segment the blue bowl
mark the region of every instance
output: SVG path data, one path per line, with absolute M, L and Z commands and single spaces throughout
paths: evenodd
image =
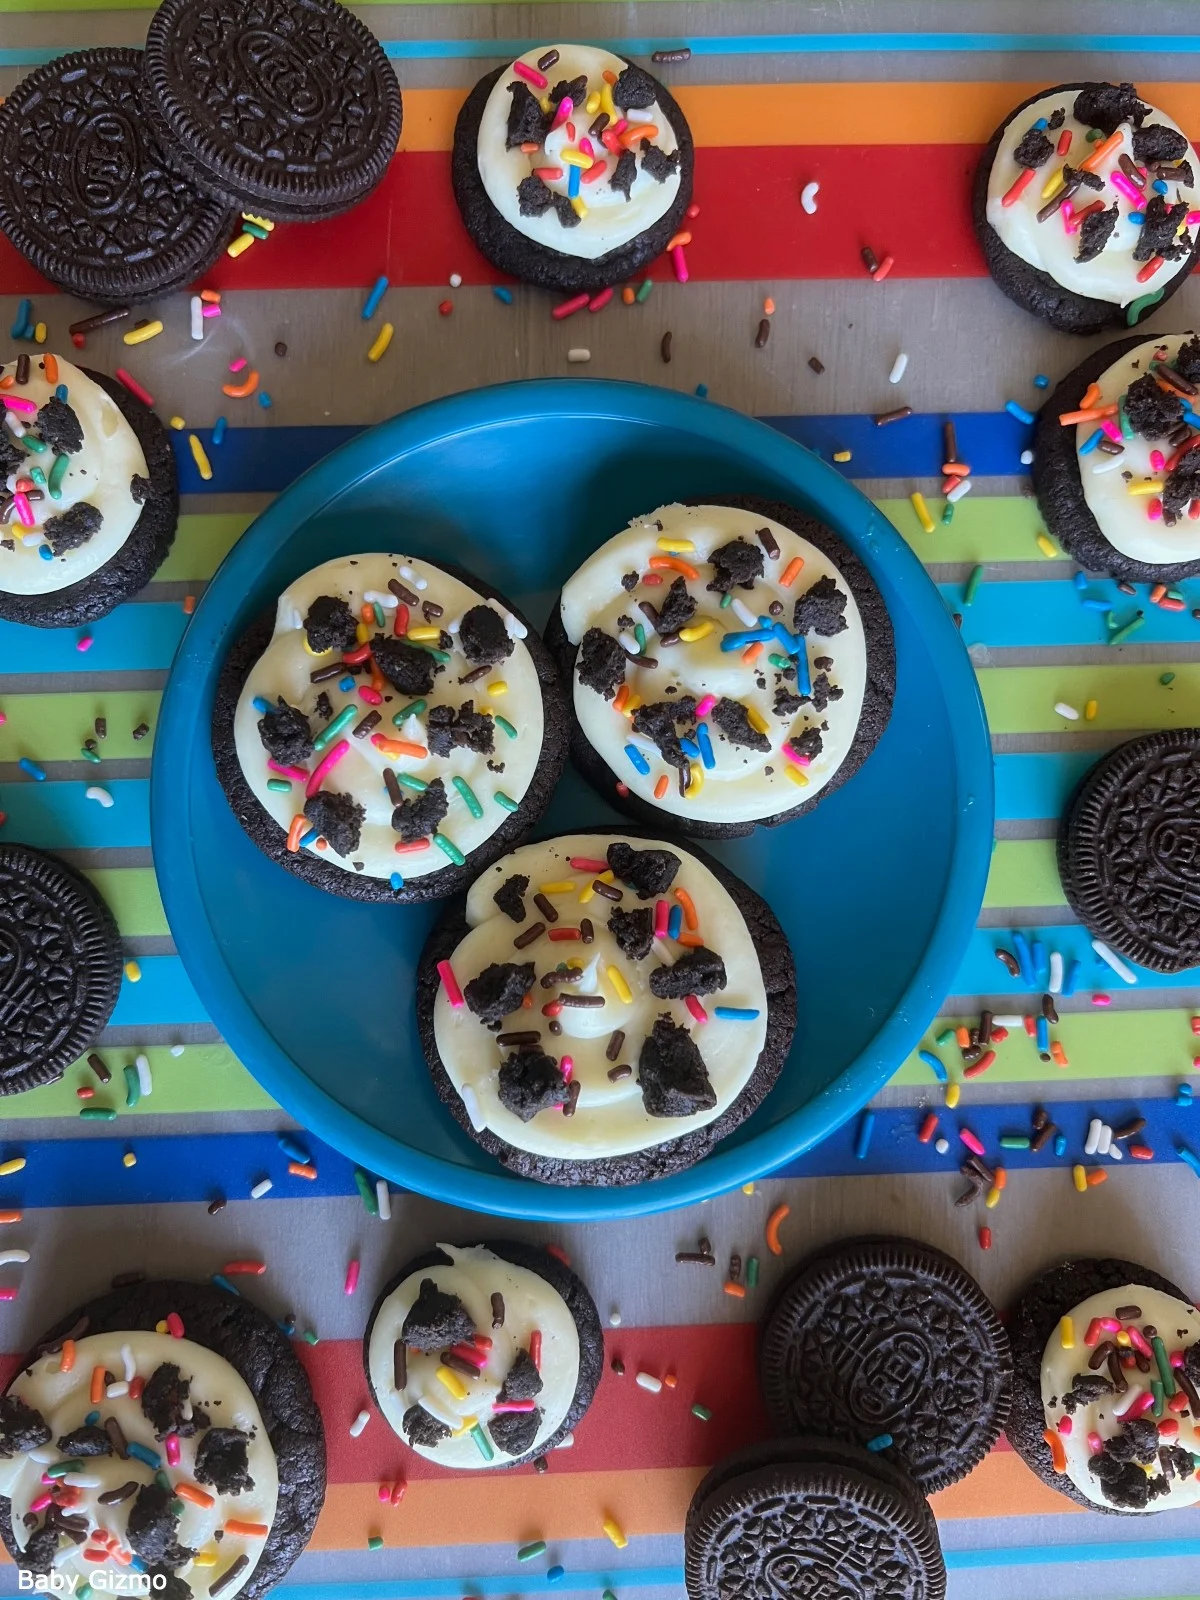
M 258 1081 L 305 1127 L 392 1183 L 462 1207 L 520 1218 L 585 1220 L 635 1215 L 695 1202 L 770 1172 L 822 1139 L 865 1104 L 911 1050 L 949 991 L 982 899 L 992 839 L 993 801 L 990 741 L 974 675 L 953 623 L 917 559 L 882 515 L 830 466 L 762 424 L 706 402 L 654 388 L 608 381 L 554 380 L 511 384 L 445 399 L 401 415 L 356 438 L 293 483 L 240 539 L 198 605 L 172 670 L 156 737 L 151 796 L 154 854 L 163 900 L 181 958 L 211 1018 Z M 618 1189 L 561 1189 L 510 1176 L 464 1135 L 434 1094 L 416 1034 L 412 1003 L 414 967 L 437 907 L 363 906 L 314 890 L 267 860 L 242 832 L 215 777 L 208 730 L 219 666 L 234 640 L 296 575 L 332 557 L 367 549 L 398 549 L 459 562 L 502 589 L 538 624 L 573 566 L 635 515 L 675 499 L 751 492 L 791 502 L 830 523 L 870 567 L 894 622 L 899 682 L 890 727 L 858 775 L 800 821 L 719 847 L 716 853 L 771 901 L 796 954 L 799 1018 L 792 1054 L 760 1110 L 698 1166 L 658 1182 Z M 546 834 L 613 820 L 613 812 L 573 772 L 566 775 L 542 828 Z M 386 977 L 394 1000 L 385 1008 L 362 1005 L 357 994 L 361 976 Z

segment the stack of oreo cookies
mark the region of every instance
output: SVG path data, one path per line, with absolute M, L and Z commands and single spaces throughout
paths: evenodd
M 335 0 L 167 0 L 151 21 L 145 51 L 114 47 L 85 50 L 57 58 L 26 77 L 0 109 L 0 228 L 44 276 L 80 298 L 116 303 L 147 300 L 185 286 L 206 271 L 235 236 L 240 214 L 307 222 L 334 216 L 360 201 L 382 178 L 400 137 L 401 93 L 383 50 L 368 28 Z

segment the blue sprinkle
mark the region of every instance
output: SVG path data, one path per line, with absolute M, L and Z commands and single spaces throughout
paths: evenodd
M 1033 379 L 1033 383 L 1036 388 L 1043 390 L 1049 387 L 1050 380 L 1047 375 L 1038 373 Z
M 859 1123 L 854 1146 L 854 1155 L 857 1160 L 861 1161 L 865 1159 L 871 1143 L 876 1118 L 873 1111 L 868 1110 L 863 1113 Z
M 1189 1107 L 1193 1105 L 1193 1091 L 1191 1087 L 1188 1083 L 1181 1083 L 1178 1087 L 1175 1100 L 1176 1104 L 1181 1107 Z
M 127 1454 L 147 1466 L 153 1471 L 157 1471 L 161 1467 L 162 1459 L 160 1455 L 137 1441 L 127 1441 L 126 1446 Z
M 560 1564 L 554 1564 L 547 1569 L 545 1576 L 548 1583 L 556 1583 L 561 1581 L 565 1576 L 565 1567 Z M 572 170 L 578 171 L 580 169 L 576 168 Z
M 255 696 L 252 702 L 253 708 L 262 715 L 271 712 L 273 709 L 271 702 L 262 696 Z
M 309 829 L 305 835 L 299 841 L 300 846 L 303 847 L 314 844 L 320 835 L 317 829 L 314 827 Z
M 353 690 L 355 683 L 354 677 L 350 674 L 339 680 L 337 686 L 340 691 L 348 693 Z
M 1018 960 L 1022 982 L 1031 989 L 1035 982 L 1035 976 L 1030 946 L 1028 941 L 1022 933 L 1013 931 L 1012 940 L 1015 953 Z
M 1049 1054 L 1049 1022 L 1044 1016 L 1039 1016 L 1036 1021 L 1036 1042 L 1038 1050 L 1043 1054 Z
M 1102 428 L 1096 428 L 1079 447 L 1078 452 L 1080 456 L 1091 454 L 1097 449 L 1101 439 L 1106 436 Z
M 507 305 L 513 304 L 513 294 L 511 290 L 506 287 L 500 286 L 494 286 L 493 291 L 495 298 Z
M 1017 420 L 1025 424 L 1033 424 L 1036 420 L 1034 414 L 1014 400 L 1008 400 L 1005 405 L 1005 410 Z
M 706 722 L 702 721 L 697 725 L 696 738 L 699 745 L 702 763 L 705 768 L 710 770 L 715 767 L 715 759 L 708 726 Z
M 53 553 L 48 543 L 44 543 L 38 547 L 39 557 L 48 561 L 53 559 Z
M 18 767 L 36 782 L 43 782 L 46 778 L 45 770 L 29 758 L 23 757 L 18 760 Z
M 713 1015 L 720 1020 L 739 1021 L 754 1021 L 759 1017 L 760 1011 L 756 1008 L 746 1008 L 723 1006 L 715 1006 Z
M 68 400 L 69 392 L 67 385 L 60 383 L 56 388 L 55 392 L 56 398 L 65 403 Z
M 726 633 L 722 638 L 720 647 L 722 652 L 727 653 L 744 648 L 752 643 L 768 641 L 774 637 L 772 627 L 770 627 Z
M 1041 940 L 1035 940 L 1032 945 L 1032 958 L 1034 969 L 1035 980 L 1038 986 L 1043 988 L 1048 985 L 1048 957 L 1045 945 Z
M 272 400 L 269 393 L 263 391 L 258 394 L 258 404 L 264 409 L 269 409 L 272 405 Z
M 568 178 L 568 197 L 573 198 L 578 196 L 580 192 L 581 170 L 578 166 L 572 165 L 570 168 Z
M 1038 118 L 1033 125 L 1034 128 L 1040 130 L 1045 130 L 1048 126 L 1048 122 L 1046 118 Z
M 217 418 L 212 430 L 211 439 L 212 445 L 218 447 L 223 443 L 227 425 L 226 419 L 223 415 Z
M 644 776 L 649 774 L 650 768 L 647 759 L 635 745 L 631 743 L 624 747 L 625 754 L 637 772 Z
M 294 1316 L 289 1316 L 276 1324 L 285 1334 L 289 1338 L 293 1336 L 295 1331 L 296 1323 Z
M 812 693 L 812 685 L 807 650 L 807 641 L 802 639 L 800 648 L 795 658 L 797 673 L 797 689 L 801 696 L 810 697 Z
M 134 1556 L 130 1563 L 131 1569 L 140 1573 L 145 1573 L 147 1569 L 141 1558 Z
M 702 383 L 698 383 L 695 388 L 694 392 L 697 397 L 702 398 L 707 398 L 709 392 L 707 384 Z
M 894 1438 L 888 1433 L 883 1433 L 866 1442 L 865 1448 L 872 1452 L 878 1452 L 891 1447 Z
M 921 1048 L 918 1052 L 919 1058 L 933 1073 L 940 1082 L 948 1082 L 948 1074 L 946 1069 L 938 1056 L 931 1051 Z
M 397 871 L 390 874 L 389 880 L 390 886 L 393 892 L 398 892 L 404 888 L 404 879 Z
M 792 656 L 798 655 L 801 645 L 799 638 L 791 633 L 782 622 L 776 621 L 771 629 L 774 637 L 786 653 Z
M 1074 958 L 1068 964 L 1065 971 L 1061 993 L 1062 997 L 1070 997 L 1075 991 L 1082 969 L 1082 963 L 1078 958 Z
M 1145 214 L 1141 211 L 1131 211 L 1128 215 L 1129 222 L 1139 227 L 1145 222 Z
M 1067 1140 L 1066 1135 L 1062 1133 L 1057 1133 L 1054 1139 L 1054 1153 L 1056 1157 L 1060 1158 L 1065 1155 L 1067 1147 Z
M 362 320 L 369 320 L 375 313 L 381 301 L 389 286 L 389 280 L 385 275 L 381 275 L 376 281 L 365 302 L 361 314 Z
M 1106 613 L 1111 612 L 1111 603 L 1102 597 L 1084 596 L 1080 602 L 1083 608 Z
M 1168 186 L 1166 180 L 1158 179 L 1152 183 L 1151 187 L 1154 192 L 1160 195 L 1165 195 L 1168 191 Z
M 691 760 L 702 760 L 702 754 L 699 744 L 690 739 L 680 739 L 680 746 L 686 756 Z
M 1193 1170 L 1197 1177 L 1200 1177 L 1200 1158 L 1186 1145 L 1179 1141 L 1175 1147 L 1180 1159 Z
M 285 1132 L 278 1135 L 277 1142 L 280 1150 L 292 1161 L 306 1166 L 312 1162 L 311 1152 L 290 1134 Z
M 211 1282 L 221 1289 L 238 1298 L 242 1298 L 240 1292 L 230 1280 L 222 1274 L 216 1273 L 211 1276 Z
M 100 1411 L 96 1410 L 88 1413 L 85 1418 L 85 1425 L 90 1426 L 94 1426 L 99 1423 L 101 1415 Z
M 1081 569 L 1075 573 L 1073 580 L 1074 585 L 1077 590 L 1081 592 L 1086 589 L 1089 581 L 1086 572 Z
M 32 315 L 32 303 L 27 297 L 20 301 L 10 332 L 10 338 L 21 339 Z
M 676 904 L 670 911 L 668 921 L 668 937 L 674 940 L 678 938 L 682 928 L 682 907 Z

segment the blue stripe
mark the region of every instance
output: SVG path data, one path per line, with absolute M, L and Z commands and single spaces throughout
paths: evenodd
M 214 474 L 209 482 L 201 480 L 184 434 L 172 435 L 183 494 L 279 492 L 309 467 L 365 429 L 356 426 L 266 427 L 227 429 L 221 446 L 211 448 L 211 430 L 196 430 L 209 454 Z M 921 413 L 880 428 L 869 415 L 768 416 L 762 420 L 831 461 L 835 451 L 850 449 L 853 458 L 840 469 L 852 479 L 937 476 L 944 458 L 942 429 L 947 413 Z M 1029 442 L 1032 429 L 1002 411 L 953 413 L 961 458 L 970 461 L 976 476 L 1004 476 L 1024 473 L 1018 458 Z
M 1035 820 L 1056 818 L 1061 814 L 1072 791 L 1084 774 L 1101 756 L 1101 751 L 1052 753 L 1002 754 L 994 758 L 996 817 L 1008 820 Z
M 0 810 L 6 814 L 5 836 L 37 848 L 53 850 L 142 847 L 150 845 L 148 780 L 106 780 L 101 765 L 94 780 L 113 796 L 114 805 L 107 809 L 85 798 L 86 783 L 62 782 L 0 784 Z
M 224 1133 L 220 1136 L 152 1136 L 145 1116 L 103 1125 L 105 1132 L 89 1139 L 10 1140 L 0 1145 L 0 1158 L 23 1153 L 29 1161 L 24 1171 L 0 1180 L 0 1204 L 36 1207 L 191 1202 L 210 1199 L 215 1189 L 233 1199 L 248 1198 L 251 1186 L 267 1175 L 274 1183 L 267 1200 L 355 1195 L 354 1164 L 308 1133 L 301 1135 L 317 1166 L 318 1178 L 310 1182 L 287 1174 L 287 1159 L 272 1132 Z M 873 1134 L 862 1160 L 855 1153 L 860 1118 L 853 1118 L 820 1145 L 772 1175 L 778 1177 L 880 1176 L 909 1173 L 954 1173 L 966 1153 L 956 1134 L 964 1126 L 983 1142 L 991 1160 L 1001 1160 L 1006 1169 L 1065 1168 L 1086 1160 L 1081 1150 L 1091 1116 L 1117 1127 L 1137 1113 L 1148 1120 L 1141 1139 L 1155 1151 L 1157 1162 L 1178 1162 L 1177 1138 L 1200 1152 L 1198 1112 L 1164 1098 L 1133 1101 L 1102 1099 L 1056 1103 L 1038 1099 L 1069 1140 L 1066 1156 L 998 1148 L 1002 1132 L 1030 1132 L 1030 1110 L 1027 1104 L 973 1104 L 954 1113 L 942 1110 L 940 1131 L 952 1140 L 945 1157 L 916 1138 L 924 1111 L 902 1107 L 876 1109 Z M 136 1135 L 137 1166 L 125 1169 L 116 1153 Z M 123 1097 L 113 1089 L 99 1090 L 93 1103 L 120 1107 Z M 1034 1049 L 1033 1042 L 1012 1036 L 1004 1050 Z M 930 1078 L 931 1099 L 937 1109 L 941 1097 Z
M 975 930 L 970 939 L 951 990 L 953 994 L 984 994 L 1026 996 L 1035 988 L 1010 974 L 994 953 L 999 947 L 1014 951 L 1010 930 L 989 928 Z M 1093 953 L 1087 931 L 1080 925 L 1041 926 L 1027 937 L 1041 941 L 1047 951 L 1060 950 L 1067 966 L 1077 957 L 1082 963 L 1081 979 L 1076 986 L 1078 993 L 1096 989 L 1105 992 L 1121 991 L 1130 987 Z M 1129 962 L 1138 977 L 1138 992 L 1194 987 L 1197 975 L 1194 968 L 1175 974 L 1153 973 Z M 1162 1004 L 1169 1004 L 1169 996 L 1163 995 Z
M 0 621 L 0 660 L 6 673 L 38 674 L 100 672 L 126 670 L 164 670 L 169 667 L 188 620 L 179 603 L 147 603 L 122 606 L 112 614 L 79 630 L 38 628 Z M 79 650 L 77 640 L 88 635 L 92 641 L 85 652 Z
M 182 963 L 177 956 L 138 957 L 142 977 L 136 983 L 124 978 L 111 1022 L 112 1026 L 148 1027 L 158 1025 L 197 1023 L 206 1024 L 209 1020 L 187 976 Z
M 963 605 L 963 584 L 938 585 L 949 610 L 962 614 L 961 633 L 965 643 L 996 647 L 1104 645 L 1110 632 L 1104 612 L 1084 606 L 1073 583 L 1067 579 L 1020 582 L 982 582 L 970 607 Z M 1098 580 L 1088 585 L 1085 595 L 1106 601 L 1118 623 L 1129 620 L 1139 608 L 1145 617 L 1136 639 L 1143 643 L 1200 642 L 1200 626 L 1190 615 L 1191 607 L 1200 603 L 1200 590 L 1193 584 L 1180 586 L 1187 604 L 1183 611 L 1172 611 L 1147 603 L 1144 593 L 1135 598 L 1117 594 L 1114 583 Z

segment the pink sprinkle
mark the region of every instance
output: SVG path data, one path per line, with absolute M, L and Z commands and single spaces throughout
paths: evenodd
M 207 319 L 212 318 L 216 318 L 221 316 L 221 309 L 219 305 L 206 302 L 202 308 L 202 317 Z
M 689 282 L 689 273 L 683 245 L 676 245 L 671 252 L 672 263 L 676 279 L 681 283 Z
M 615 290 L 611 285 L 596 294 L 588 303 L 588 311 L 594 313 L 600 311 L 612 300 Z
M 572 114 L 574 107 L 571 97 L 565 95 L 559 103 L 552 125 L 552 130 L 562 126 Z
M 493 1403 L 491 1411 L 495 1414 L 518 1413 L 530 1413 L 536 1408 L 536 1401 L 531 1399 L 502 1402 L 498 1401 Z
M 231 373 L 235 373 L 239 372 L 247 366 L 247 359 L 243 357 L 238 357 L 229 363 L 228 369 Z
M 1093 1006 L 1102 1007 L 1108 1007 L 1111 1003 L 1111 997 L 1106 993 L 1095 993 L 1092 997 L 1091 1002 Z
M 1153 1394 L 1147 1389 L 1135 1396 L 1127 1406 L 1123 1412 L 1113 1412 L 1114 1418 L 1119 1421 L 1129 1421 L 1140 1417 L 1153 1406 Z
M 81 652 L 85 652 L 89 650 L 94 642 L 93 637 L 89 634 L 84 634 L 77 640 L 76 645 L 77 651 Z
M 578 148 L 582 154 L 595 159 L 596 153 L 590 139 L 585 137 L 578 140 Z
M 1060 209 L 1060 215 L 1062 219 L 1064 227 L 1064 231 L 1069 234 L 1077 231 L 1077 225 L 1073 227 L 1072 223 L 1074 212 L 1074 207 L 1070 201 L 1065 201 Z
M 382 695 L 379 691 L 368 685 L 363 685 L 358 688 L 357 692 L 360 698 L 369 705 L 375 706 L 382 703 Z
M 702 1025 L 707 1023 L 709 1019 L 707 1014 L 697 997 L 689 994 L 685 999 L 685 1004 L 690 1014 L 697 1023 Z
M 36 413 L 38 408 L 37 403 L 26 398 L 5 393 L 0 395 L 0 400 L 7 409 L 22 413 Z
M 613 126 L 612 131 L 615 135 L 619 136 L 629 125 L 626 118 L 621 117 Z
M 347 1268 L 344 1285 L 344 1293 L 349 1296 L 354 1294 L 359 1281 L 360 1263 L 358 1259 L 352 1259 L 349 1263 Z
M 167 1435 L 164 1442 L 167 1462 L 171 1466 L 178 1466 L 180 1458 L 180 1442 L 178 1436 L 172 1433 Z
M 16 1300 L 18 1296 L 18 1291 L 17 1287 L 4 1287 L 0 1289 L 0 1301 L 5 1302 L 11 1302 Z
M 1122 437 L 1119 426 L 1112 418 L 1103 418 L 1100 423 L 1101 429 L 1107 437 L 1119 443 Z
M 298 767 L 282 765 L 269 756 L 266 763 L 269 769 L 292 781 L 301 782 L 306 782 L 309 775 L 307 771 Z
M 1057 1422 L 1057 1429 L 1060 1434 L 1066 1436 L 1072 1434 L 1073 1426 L 1072 1418 L 1067 1415 L 1062 1415 Z
M 8 719 L 6 713 L 0 711 L 0 727 L 6 724 Z
M 1125 1330 L 1128 1335 L 1131 1346 L 1140 1354 L 1147 1358 L 1153 1358 L 1153 1351 L 1139 1329 L 1132 1325 L 1128 1325 Z
M 31 1501 L 29 1509 L 31 1513 L 39 1513 L 48 1508 L 53 1503 L 51 1494 L 47 1492 Z
M 34 527 L 35 519 L 31 504 L 28 499 L 27 494 L 23 491 L 14 491 L 13 498 L 13 503 L 19 519 L 25 527 Z
M 1145 199 L 1142 193 L 1123 171 L 1113 171 L 1109 176 L 1109 180 L 1118 191 L 1133 204 L 1140 209 Z
M 975 1155 L 982 1157 L 986 1149 L 982 1142 L 969 1128 L 960 1128 L 959 1133 L 961 1142 Z
M 541 72 L 519 60 L 513 62 L 512 70 L 519 76 L 540 90 L 548 88 L 548 79 Z
M 571 1056 L 565 1055 L 560 1058 L 560 1068 L 565 1082 L 569 1083 L 572 1077 L 574 1064 Z
M 556 320 L 562 320 L 589 305 L 592 296 L 586 293 L 582 293 L 552 308 L 552 317 Z
M 437 963 L 436 969 L 444 987 L 450 1004 L 455 1009 L 463 1007 L 463 997 L 449 960 L 444 960 Z
M 1160 449 L 1152 449 L 1150 453 L 1150 465 L 1153 470 L 1158 471 L 1162 470 L 1165 465 L 1165 459 Z
M 598 858 L 576 857 L 569 858 L 569 864 L 573 870 L 597 875 L 609 869 L 606 861 Z
M 1101 1330 L 1107 1333 L 1112 1334 L 1119 1332 L 1121 1329 L 1121 1325 L 1118 1319 L 1111 1317 L 1107 1317 L 1098 1319 Z M 1147 1349 L 1146 1354 L 1148 1355 L 1152 1353 Z
M 389 1504 L 391 1497 L 391 1486 L 386 1483 L 380 1483 L 377 1490 L 377 1497 L 380 1503 L 385 1504 Z
M 398 1505 L 403 1498 L 406 1491 L 407 1485 L 403 1479 L 397 1479 L 391 1491 L 390 1502 L 393 1507 Z
M 699 204 L 693 202 L 687 209 L 685 215 L 690 219 L 694 219 L 700 215 L 700 208 Z
M 1200 224 L 1200 210 L 1194 210 L 1188 212 L 1185 220 L 1188 226 L 1195 226 Z
M 810 758 L 794 749 L 788 741 L 781 746 L 781 753 L 787 761 L 799 767 L 806 767 L 810 765 Z
M 712 694 L 707 694 L 697 703 L 695 714 L 698 719 L 706 717 L 713 708 L 717 702 L 716 696 Z
M 166 1319 L 168 1331 L 171 1337 L 182 1340 L 185 1334 L 184 1324 L 178 1313 L 173 1311 L 168 1314 Z
M 1092 1348 L 1099 1342 L 1100 1335 L 1104 1328 L 1104 1319 L 1091 1318 L 1084 1336 L 1085 1347 Z
M 1156 496 L 1149 500 L 1147 507 L 1147 516 L 1149 520 L 1156 521 L 1161 520 L 1163 515 L 1162 499 Z
M 1170 1353 L 1169 1362 L 1172 1369 L 1177 1370 L 1183 1368 L 1185 1360 L 1184 1351 L 1178 1350 Z
M 349 741 L 342 739 L 337 742 L 325 755 L 308 779 L 306 786 L 306 798 L 310 798 L 318 792 L 325 776 L 343 759 L 350 749 Z
M 116 368 L 113 373 L 114 377 L 139 400 L 148 407 L 153 407 L 154 403 L 153 397 L 123 368 Z
M 490 1348 L 482 1348 L 474 1344 L 464 1345 L 451 1346 L 451 1353 L 466 1361 L 478 1370 L 482 1370 L 487 1365 Z
M 1087 1443 L 1090 1454 L 1099 1454 L 1103 1448 L 1103 1441 L 1098 1432 L 1092 1431 L 1087 1434 Z
M 655 904 L 654 936 L 661 939 L 665 939 L 668 933 L 669 921 L 669 907 L 667 901 L 660 899 Z

